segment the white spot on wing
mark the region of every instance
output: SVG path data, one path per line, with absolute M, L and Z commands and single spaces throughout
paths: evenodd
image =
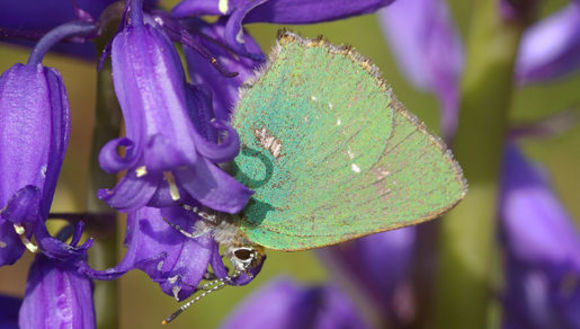
M 351 150 L 350 147 L 347 147 L 347 153 L 349 157 L 351 160 L 354 159 L 354 155 Z
M 160 271 L 161 271 L 162 268 L 164 264 L 164 261 L 162 260 L 158 262 L 157 266 L 157 270 Z
M 43 178 L 47 177 L 46 176 L 47 169 L 47 165 L 43 165 L 41 168 L 40 173 Z
M 361 170 L 354 162 L 351 166 L 352 171 L 356 173 L 360 173 L 361 171 Z

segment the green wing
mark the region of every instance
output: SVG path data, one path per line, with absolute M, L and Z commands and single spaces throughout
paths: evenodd
M 286 31 L 279 39 L 277 48 L 271 56 L 269 66 L 265 68 L 256 81 L 249 82 L 241 91 L 242 95 L 234 116 L 234 125 L 240 135 L 242 146 L 241 154 L 234 161 L 234 171 L 237 179 L 255 191 L 253 198 L 244 210 L 241 228 L 250 240 L 267 248 L 290 251 L 315 248 L 334 244 L 373 233 L 390 230 L 435 218 L 453 207 L 466 194 L 466 185 L 460 168 L 440 140 L 427 132 L 424 126 L 397 101 L 373 65 L 352 50 L 333 46 L 322 40 L 306 40 Z

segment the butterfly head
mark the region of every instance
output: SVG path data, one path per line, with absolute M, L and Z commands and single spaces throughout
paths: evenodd
M 227 248 L 226 256 L 229 258 L 234 268 L 234 272 L 245 273 L 249 273 L 248 271 L 256 266 L 260 265 L 265 255 L 264 249 L 260 246 L 249 243 L 245 245 L 239 246 L 231 246 Z

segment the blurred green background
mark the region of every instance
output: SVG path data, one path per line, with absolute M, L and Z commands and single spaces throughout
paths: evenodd
M 68 90 L 72 112 L 72 135 L 52 210 L 62 212 L 84 211 L 87 169 L 95 103 L 96 66 L 92 63 L 49 54 L 44 61 L 45 65 L 57 68 L 63 76 Z M 438 132 L 439 116 L 437 100 L 431 95 L 418 91 L 408 84 L 401 74 L 383 38 L 375 14 L 341 21 L 307 26 L 287 26 L 307 37 L 315 37 L 322 34 L 333 43 L 353 45 L 359 52 L 373 60 L 381 69 L 386 80 L 390 83 L 399 99 L 434 132 Z M 268 252 L 268 258 L 260 275 L 248 286 L 227 288 L 206 298 L 179 317 L 168 328 L 215 328 L 245 296 L 279 274 L 289 276 L 305 282 L 320 282 L 328 279 L 328 274 L 313 252 L 300 252 L 292 253 Z M 580 228 L 580 124 L 571 129 L 549 138 L 522 140 L 520 144 L 528 156 L 544 165 L 552 176 L 556 191 L 576 222 L 576 226 Z M 166 295 L 141 272 L 133 271 L 121 278 L 121 328 L 159 328 L 161 320 L 174 311 L 179 305 L 170 297 Z M 580 72 L 572 75 L 540 85 L 520 89 L 515 96 L 510 114 L 512 123 L 523 123 L 537 120 L 571 107 L 580 107 Z M 28 267 L 33 257 L 28 252 L 16 265 L 0 268 L 0 293 L 23 297 Z M 283 26 L 263 24 L 252 24 L 246 28 L 258 41 L 266 52 L 273 46 L 277 30 Z M 0 43 L 0 70 L 4 71 L 14 63 L 26 61 L 29 50 Z M 470 2 L 461 0 L 450 1 L 454 17 L 461 31 L 461 35 L 465 36 L 469 23 Z M 566 1 L 551 1 L 544 9 L 544 15 L 562 5 Z M 119 223 L 119 228 L 124 226 L 123 218 Z

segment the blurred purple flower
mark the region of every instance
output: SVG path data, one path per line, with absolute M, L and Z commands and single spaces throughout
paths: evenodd
M 573 3 L 530 27 L 523 36 L 517 63 L 516 64 L 516 78 L 520 84 L 539 82 L 568 74 L 580 68 L 580 26 L 580 4 Z
M 268 328 L 275 329 L 309 328 L 316 329 L 357 329 L 370 328 L 363 320 L 355 308 L 354 303 L 341 293 L 337 287 L 331 286 L 325 286 L 303 287 L 288 279 L 278 279 L 269 283 L 253 294 L 240 305 L 219 328 L 224 329 Z
M 13 297 L 0 295 L 0 329 L 18 329 L 18 315 L 22 302 L 20 298 Z
M 423 90 L 435 93 L 439 99 L 442 110 L 442 130 L 446 139 L 452 136 L 457 123 L 458 89 L 459 78 L 463 68 L 463 48 L 454 24 L 451 18 L 446 2 L 439 0 L 408 0 L 397 2 L 380 12 L 380 22 L 383 28 L 383 32 L 401 68 L 407 77 L 414 85 Z
M 380 12 L 380 22 L 383 28 L 383 32 L 403 72 L 412 84 L 420 89 L 432 92 L 437 96 L 441 105 L 442 115 L 441 126 L 444 137 L 448 139 L 454 134 L 457 121 L 459 82 L 463 66 L 463 55 L 462 44 L 444 0 L 409 0 L 396 3 Z M 534 82 L 558 77 L 580 68 L 580 59 L 577 55 L 580 48 L 580 6 L 572 4 L 566 8 L 544 19 L 525 31 L 516 64 L 516 77 L 520 83 Z
M 384 316 L 384 321 L 391 327 L 402 327 L 411 320 L 415 314 L 411 277 L 412 263 L 416 245 L 415 245 L 417 230 L 414 226 L 381 233 L 358 239 L 332 247 L 321 249 L 318 253 L 323 262 L 329 265 L 332 273 L 336 273 L 345 278 L 338 278 L 340 282 L 344 280 L 356 283 L 356 289 L 368 297 L 378 313 Z
M 220 144 L 208 141 L 196 129 L 189 116 L 188 101 L 194 97 L 187 94 L 195 92 L 186 85 L 185 78 L 177 52 L 172 43 L 158 26 L 144 23 L 141 9 L 135 4 L 131 9 L 131 21 L 113 40 L 112 53 L 113 79 L 116 93 L 124 115 L 127 136 L 109 142 L 102 149 L 99 158 L 102 168 L 111 173 L 123 170 L 130 170 L 113 190 L 101 190 L 98 196 L 119 210 L 133 210 L 151 203 L 155 206 L 165 206 L 182 202 L 189 196 L 212 209 L 230 213 L 239 212 L 245 205 L 252 192 L 211 162 L 229 162 L 239 153 L 239 140 L 234 130 L 223 122 L 216 122 L 213 127 L 227 130 L 227 139 Z M 126 156 L 118 156 L 117 149 L 122 146 L 126 147 Z
M 580 322 L 580 249 L 580 234 L 575 228 L 572 220 L 555 195 L 544 172 L 527 160 L 513 144 L 508 144 L 504 153 L 502 180 L 502 192 L 500 202 L 501 235 L 506 251 L 506 260 L 507 290 L 504 297 L 505 314 L 504 328 L 528 328 L 537 329 L 580 328 Z

